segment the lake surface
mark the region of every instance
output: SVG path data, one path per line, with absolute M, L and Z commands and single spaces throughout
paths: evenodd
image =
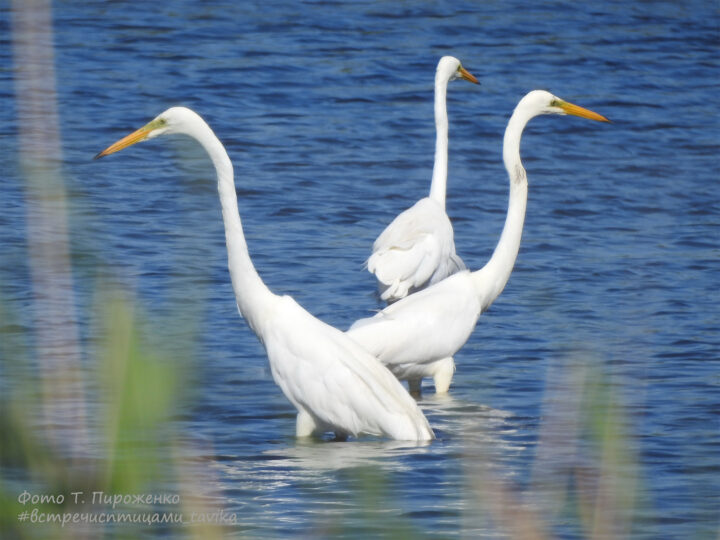
M 57 435 L 54 462 L 104 463 L 104 409 L 109 398 L 94 379 L 103 334 L 96 323 L 105 290 L 122 290 L 138 320 L 144 340 L 171 360 L 157 363 L 184 380 L 166 426 L 171 435 L 157 447 L 168 458 L 149 492 L 192 494 L 206 507 L 237 517 L 223 532 L 233 537 L 265 538 L 318 537 L 506 538 L 547 537 L 717 538 L 720 511 L 720 259 L 719 232 L 720 125 L 717 96 L 720 74 L 720 17 L 717 2 L 290 2 L 92 2 L 55 2 L 45 27 L 41 10 L 12 14 L 22 3 L 0 4 L 0 297 L 2 304 L 0 391 L 26 406 L 24 428 L 40 437 L 49 425 Z M 434 148 L 433 79 L 436 61 L 445 54 L 457 56 L 482 85 L 452 82 L 448 92 L 450 151 L 448 202 L 459 254 L 473 270 L 483 266 L 503 228 L 509 186 L 501 159 L 503 130 L 516 102 L 537 87 L 609 117 L 612 125 L 568 117 L 539 117 L 525 131 L 522 154 L 531 187 L 518 264 L 505 290 L 456 357 L 457 369 L 449 397 L 434 396 L 430 385 L 419 401 L 439 439 L 424 447 L 378 440 L 297 442 L 293 409 L 273 382 L 263 349 L 236 311 L 228 274 L 222 225 L 212 166 L 196 144 L 183 138 L 155 139 L 95 163 L 92 156 L 174 104 L 192 107 L 205 118 L 223 142 L 234 163 L 240 210 L 253 262 L 272 291 L 291 295 L 314 315 L 342 329 L 380 307 L 373 278 L 362 268 L 375 238 L 394 216 L 428 193 Z M 51 477 L 2 461 L 8 500 L 50 489 Z M 133 535 L 204 537 L 201 528 L 149 526 Z M 44 409 L 24 383 L 37 375 L 43 383 Z M 130 528 L 87 528 L 86 536 L 127 534 Z M 25 522 L 16 531 L 29 537 L 43 529 Z M 56 392 L 75 383 L 84 388 L 81 394 Z M 77 369 L 85 376 L 67 382 L 62 374 Z M 159 384 L 137 399 L 165 392 Z M 69 480 L 64 492 L 82 490 Z

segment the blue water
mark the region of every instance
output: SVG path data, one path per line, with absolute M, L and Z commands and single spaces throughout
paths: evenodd
M 449 2 L 57 2 L 52 8 L 53 34 L 44 41 L 54 53 L 55 88 L 44 88 L 42 106 L 55 103 L 60 140 L 47 136 L 47 156 L 67 195 L 74 298 L 81 349 L 92 350 L 95 329 L 90 319 L 99 280 L 130 291 L 163 346 L 186 350 L 185 330 L 198 327 L 192 341 L 193 405 L 174 422 L 195 465 L 187 472 L 192 482 L 241 523 L 227 532 L 272 538 L 403 533 L 415 537 L 524 537 L 518 523 L 563 538 L 591 536 L 593 521 L 584 521 L 561 494 L 585 479 L 598 494 L 611 483 L 632 502 L 611 499 L 600 519 L 620 538 L 715 538 L 720 511 L 719 221 L 720 124 L 717 101 L 720 77 L 720 15 L 716 1 L 680 2 Z M 396 214 L 427 193 L 433 157 L 432 89 L 435 63 L 442 54 L 456 55 L 482 86 L 456 82 L 449 88 L 450 140 L 448 211 L 454 223 L 458 252 L 471 268 L 479 268 L 490 255 L 503 225 L 508 183 L 501 161 L 502 132 L 513 107 L 526 92 L 539 87 L 611 118 L 611 125 L 558 117 L 535 118 L 524 134 L 522 154 L 531 187 L 521 252 L 509 284 L 456 357 L 458 368 L 448 400 L 425 393 L 420 403 L 440 439 L 423 448 L 379 441 L 296 443 L 293 411 L 272 380 L 262 346 L 237 314 L 228 277 L 222 226 L 211 165 L 191 141 L 170 138 L 148 142 L 96 163 L 93 155 L 174 104 L 192 107 L 208 120 L 234 160 L 240 209 L 252 258 L 272 291 L 291 295 L 317 317 L 342 329 L 378 307 L 373 278 L 362 268 L 374 239 Z M 31 284 L 32 190 L 26 186 L 19 154 L 24 126 L 33 122 L 18 96 L 28 72 L 11 40 L 18 23 L 6 2 L 0 5 L 0 297 L 15 321 L 3 335 L 39 348 L 37 295 Z M 591 436 L 573 431 L 581 407 L 606 411 L 585 395 L 593 385 L 603 388 L 616 408 L 621 459 L 609 462 Z M 14 386 L 9 370 L 0 369 L 3 390 Z

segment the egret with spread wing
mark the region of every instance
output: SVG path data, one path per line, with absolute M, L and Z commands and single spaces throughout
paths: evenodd
M 573 115 L 598 121 L 608 121 L 605 117 L 567 102 L 545 91 L 534 90 L 521 99 L 510 118 L 504 135 L 503 158 L 510 182 L 509 206 L 501 237 L 489 261 L 479 271 L 462 270 L 431 286 L 394 303 L 372 317 L 357 321 L 346 333 L 391 369 L 401 379 L 406 379 L 419 387 L 418 378 L 434 376 L 437 389 L 439 375 L 441 384 L 447 388 L 450 382 L 445 371 L 437 369 L 438 364 L 455 354 L 468 339 L 479 317 L 501 293 L 509 278 L 519 250 L 526 209 L 528 186 L 527 176 L 520 157 L 520 142 L 525 125 L 536 116 L 546 114 Z
M 229 271 L 239 311 L 266 349 L 273 378 L 288 399 L 298 410 L 296 436 L 306 436 L 332 431 L 338 438 L 368 434 L 403 440 L 421 441 L 433 439 L 434 435 L 425 417 L 413 399 L 394 375 L 374 357 L 341 331 L 318 320 L 288 296 L 279 296 L 271 292 L 255 270 L 249 255 L 239 215 L 232 164 L 221 142 L 201 117 L 187 108 L 173 107 L 161 114 L 148 124 L 112 145 L 95 157 L 102 157 L 144 140 L 167 134 L 185 134 L 197 140 L 206 151 L 215 167 L 226 238 Z

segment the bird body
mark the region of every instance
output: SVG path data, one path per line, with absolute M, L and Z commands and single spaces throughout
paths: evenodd
M 409 365 L 421 366 L 453 355 L 469 337 L 482 310 L 482 305 L 476 292 L 471 272 L 465 270 L 455 274 L 436 284 L 390 305 L 372 317 L 356 321 L 346 333 L 377 357 L 401 379 L 408 379 L 402 372 L 411 373 Z
M 382 299 L 395 301 L 435 283 L 456 272 L 465 269 L 464 263 L 455 252 L 453 238 L 453 228 L 443 206 L 433 199 L 428 197 L 420 200 L 410 208 L 397 216 L 390 226 L 385 229 L 374 243 L 373 254 L 368 261 L 368 268 L 383 286 Z
M 446 98 L 448 82 L 458 78 L 477 83 L 477 79 L 464 69 L 458 59 L 446 55 L 440 59 L 436 69 L 435 84 L 434 112 L 436 128 L 436 148 L 430 194 L 397 216 L 378 237 L 373 246 L 373 252 L 367 262 L 368 270 L 376 276 L 381 298 L 389 302 L 393 302 L 439 281 L 457 271 L 465 269 L 465 265 L 455 251 L 452 225 L 445 209 L 448 163 L 448 122 Z
M 423 413 L 398 380 L 373 356 L 339 330 L 317 319 L 288 296 L 280 296 L 271 292 L 256 272 L 249 255 L 238 210 L 232 165 L 222 144 L 202 118 L 188 108 L 172 107 L 142 128 L 115 143 L 95 157 L 100 157 L 117 151 L 137 142 L 165 134 L 185 134 L 195 139 L 204 147 L 215 166 L 226 238 L 229 270 L 238 309 L 266 349 L 273 378 L 288 399 L 298 410 L 296 436 L 306 436 L 331 431 L 340 438 L 365 434 L 415 441 L 431 440 L 434 435 Z
M 527 94 L 517 105 L 507 125 L 503 146 L 503 158 L 510 182 L 508 212 L 500 239 L 489 261 L 478 271 L 460 271 L 429 287 L 397 301 L 372 317 L 358 320 L 346 333 L 384 363 L 400 378 L 407 378 L 414 387 L 419 388 L 418 377 L 436 376 L 438 364 L 446 366 L 443 377 L 447 377 L 447 362 L 467 341 L 479 317 L 501 293 L 509 279 L 519 250 L 527 203 L 528 184 L 527 175 L 520 158 L 520 142 L 524 128 L 531 119 L 542 114 L 569 114 L 599 121 L 608 121 L 600 115 L 564 101 L 546 91 L 536 90 Z M 449 381 L 442 381 L 442 386 L 449 385 Z
M 299 423 L 308 422 L 312 429 L 306 427 L 301 436 L 315 432 L 334 431 L 338 437 L 363 433 L 374 435 L 387 435 L 400 440 L 426 440 L 432 438 L 430 427 L 412 398 L 393 375 L 374 357 L 340 331 L 313 317 L 289 296 L 282 296 L 277 310 L 262 333 L 274 379 L 285 395 L 301 413 Z M 322 341 L 316 340 L 316 336 L 323 336 Z

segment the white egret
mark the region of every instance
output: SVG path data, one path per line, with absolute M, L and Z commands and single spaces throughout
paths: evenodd
M 525 126 L 535 116 L 546 114 L 574 115 L 598 121 L 608 121 L 605 117 L 567 102 L 545 91 L 534 90 L 521 99 L 510 118 L 504 135 L 503 158 L 510 182 L 509 206 L 501 237 L 489 261 L 479 271 L 462 270 L 431 286 L 394 303 L 372 317 L 357 321 L 346 333 L 391 369 L 401 379 L 406 379 L 419 389 L 419 377 L 435 377 L 436 388 L 450 386 L 446 370 L 442 370 L 442 362 L 453 356 L 468 339 L 479 317 L 501 293 L 509 278 L 519 250 L 526 209 L 528 184 L 526 172 L 520 159 L 520 141 Z
M 373 251 L 367 262 L 368 270 L 376 276 L 382 299 L 391 303 L 465 268 L 464 264 L 455 251 L 452 225 L 445 209 L 448 168 L 448 121 L 446 101 L 447 88 L 450 81 L 460 78 L 478 84 L 477 78 L 464 69 L 457 58 L 445 56 L 438 62 L 435 79 L 434 113 L 436 128 L 435 158 L 429 196 L 420 200 L 414 205 L 401 213 L 391 222 L 374 242 Z
M 201 117 L 187 108 L 173 107 L 162 113 L 146 125 L 115 143 L 95 157 L 102 157 L 144 140 L 167 134 L 185 134 L 197 140 L 207 152 L 215 167 L 226 238 L 229 271 L 239 311 L 266 349 L 274 380 L 297 410 L 296 435 L 300 437 L 332 431 L 339 438 L 369 434 L 401 440 L 423 441 L 433 439 L 434 435 L 425 417 L 415 402 L 395 376 L 374 357 L 341 331 L 326 324 L 311 315 L 289 296 L 278 296 L 269 290 L 255 270 L 249 255 L 240 219 L 232 165 L 223 145 Z

